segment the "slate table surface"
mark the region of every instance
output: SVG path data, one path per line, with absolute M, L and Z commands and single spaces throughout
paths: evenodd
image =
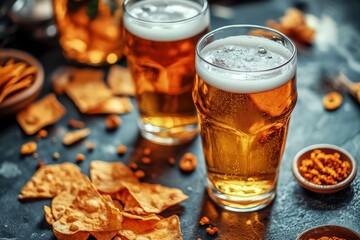
M 119 161 L 126 163 L 133 161 L 140 161 L 143 148 L 148 146 L 153 149 L 151 157 L 153 161 L 149 166 L 139 165 L 146 173 L 145 182 L 157 183 L 182 189 L 191 198 L 165 212 L 164 217 L 175 213 L 180 216 L 182 233 L 185 240 L 198 239 L 254 239 L 288 240 L 295 239 L 301 232 L 319 225 L 332 224 L 348 227 L 360 233 L 360 176 L 357 176 L 349 187 L 335 194 L 321 195 L 310 192 L 298 185 L 291 172 L 291 162 L 296 153 L 302 148 L 312 144 L 327 143 L 341 146 L 350 152 L 359 164 L 360 158 L 360 104 L 347 93 L 343 93 L 344 101 L 340 109 L 331 112 L 323 109 L 322 102 L 323 96 L 332 89 L 324 80 L 324 76 L 334 72 L 343 71 L 354 81 L 360 82 L 360 1 L 338 1 L 334 0 L 300 1 L 265 0 L 261 1 L 211 1 L 212 29 L 231 24 L 255 24 L 264 25 L 267 19 L 277 19 L 282 16 L 287 8 L 295 6 L 304 10 L 308 18 L 317 31 L 316 40 L 313 46 L 298 46 L 298 102 L 293 112 L 285 151 L 282 160 L 278 182 L 277 196 L 271 205 L 262 210 L 248 213 L 235 213 L 219 208 L 209 199 L 204 188 L 205 168 L 200 137 L 196 137 L 192 142 L 180 146 L 172 147 L 157 146 L 143 139 L 139 134 L 136 123 L 137 111 L 121 116 L 124 125 L 114 132 L 106 131 L 104 123 L 106 116 L 102 115 L 92 116 L 81 114 L 67 96 L 58 96 L 59 101 L 67 108 L 67 114 L 57 124 L 47 127 L 50 136 L 38 142 L 38 154 L 45 164 L 61 163 L 66 161 L 75 162 L 76 153 L 84 153 L 87 159 L 79 165 L 84 173 L 88 174 L 90 161 L 96 159 L 112 162 Z M 37 169 L 37 161 L 31 156 L 21 157 L 19 151 L 22 144 L 30 140 L 35 140 L 35 136 L 26 136 L 17 123 L 14 117 L 1 118 L 0 131 L 0 240 L 11 239 L 54 239 L 51 229 L 44 219 L 43 205 L 50 205 L 50 200 L 19 201 L 17 197 L 21 188 L 31 177 Z M 28 41 L 20 35 L 5 47 L 23 49 L 37 57 L 44 66 L 46 82 L 41 97 L 51 92 L 50 75 L 56 67 L 71 64 L 64 58 L 58 45 Z M 92 153 L 87 152 L 85 140 L 68 148 L 62 145 L 60 138 L 68 129 L 67 122 L 70 118 L 82 120 L 92 131 L 88 139 L 96 143 L 96 148 Z M 198 156 L 199 164 L 195 172 L 188 174 L 181 173 L 177 166 L 170 166 L 165 159 L 172 156 L 178 161 L 183 154 L 189 151 Z M 198 221 L 203 216 L 208 216 L 219 229 L 219 233 L 214 236 L 207 235 L 204 228 L 198 225 Z M 122 158 L 116 154 L 116 147 L 119 143 L 128 146 L 128 151 Z M 52 159 L 53 152 L 59 152 L 61 157 L 56 161 Z M 51 137 L 55 137 L 59 140 L 52 144 Z M 123 59 L 120 64 L 125 65 L 127 60 Z

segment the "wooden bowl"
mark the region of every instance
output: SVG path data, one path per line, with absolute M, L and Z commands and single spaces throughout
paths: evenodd
M 345 239 L 350 240 L 360 240 L 360 235 L 354 231 L 348 228 L 340 226 L 334 225 L 325 225 L 321 226 L 318 226 L 307 230 L 299 235 L 296 239 L 297 240 L 308 240 L 312 238 L 313 239 L 318 239 L 322 237 L 336 237 Z
M 328 194 L 337 192 L 349 186 L 350 184 L 356 176 L 357 172 L 357 163 L 353 157 L 349 152 L 342 148 L 334 145 L 326 144 L 316 144 L 307 147 L 299 151 L 294 158 L 292 164 L 292 171 L 295 178 L 300 185 L 305 188 L 311 191 L 318 193 L 323 193 Z M 338 152 L 342 161 L 347 161 L 350 163 L 351 169 L 350 173 L 347 178 L 334 185 L 321 185 L 315 184 L 307 180 L 300 174 L 299 169 L 300 164 L 303 159 L 309 158 L 312 151 L 317 149 L 318 149 L 327 154 L 333 154 L 336 152 Z
M 20 91 L 4 99 L 4 101 L 0 103 L 0 118 L 13 114 L 25 107 L 33 101 L 39 94 L 44 84 L 44 70 L 41 64 L 36 58 L 29 54 L 23 51 L 12 49 L 0 49 L 0 59 L 8 59 L 12 58 L 18 61 L 22 61 L 28 63 L 28 64 L 36 67 L 37 71 L 33 82 L 31 86 Z

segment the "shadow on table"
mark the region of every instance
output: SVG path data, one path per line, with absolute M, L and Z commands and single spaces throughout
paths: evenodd
M 300 205 L 305 205 L 310 208 L 316 210 L 322 210 L 337 209 L 343 207 L 347 205 L 351 202 L 354 197 L 354 191 L 352 187 L 348 187 L 340 191 L 332 194 L 322 194 L 314 193 L 310 191 L 305 189 L 300 188 L 294 193 L 298 196 L 296 199 Z

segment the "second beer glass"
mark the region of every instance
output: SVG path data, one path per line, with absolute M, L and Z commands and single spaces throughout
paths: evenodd
M 296 79 L 296 47 L 287 37 L 276 31 L 258 26 L 235 25 L 221 28 L 213 31 L 206 35 L 199 41 L 196 54 L 196 67 L 197 75 L 193 93 L 193 98 L 199 114 L 202 141 L 208 175 L 207 190 L 212 199 L 227 209 L 237 211 L 247 211 L 260 209 L 269 204 L 275 196 L 278 173 L 282 156 L 285 146 L 291 112 L 294 108 L 297 100 Z
M 126 0 L 124 4 L 125 52 L 130 70 L 136 85 L 136 98 L 140 116 L 139 125 L 141 133 L 148 140 L 165 145 L 178 144 L 192 139 L 198 131 L 196 110 L 192 101 L 191 93 L 195 75 L 195 49 L 197 41 L 210 29 L 210 18 L 207 0 L 171 0 L 167 1 L 159 0 Z

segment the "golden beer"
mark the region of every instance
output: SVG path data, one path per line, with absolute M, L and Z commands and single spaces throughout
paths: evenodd
M 136 99 L 140 114 L 140 129 L 143 136 L 152 141 L 166 145 L 177 144 L 193 138 L 198 133 L 196 110 L 193 103 L 191 94 L 195 75 L 195 50 L 196 44 L 201 37 L 209 31 L 209 13 L 206 1 L 194 1 L 174 0 L 165 2 L 156 0 L 146 1 L 126 1 L 124 17 L 125 35 L 125 51 L 129 67 L 136 85 Z M 152 8 L 157 10 L 150 12 Z
M 290 49 L 276 41 L 257 36 L 238 35 L 230 36 L 232 30 L 240 28 L 251 29 L 251 27 L 239 26 L 231 26 L 218 30 L 219 34 L 225 31 L 224 37 L 215 41 L 211 41 L 205 46 L 200 42 L 196 61 L 197 74 L 193 93 L 193 98 L 199 115 L 202 141 L 208 174 L 208 192 L 212 198 L 226 208 L 237 211 L 246 211 L 259 209 L 267 205 L 274 198 L 279 167 L 285 146 L 291 112 L 294 108 L 297 100 L 296 79 L 296 50 L 293 44 L 284 36 Z M 217 38 L 216 33 L 210 37 Z
M 89 1 L 67 0 L 53 0 L 54 14 L 59 34 L 59 41 L 65 56 L 70 59 L 82 63 L 92 65 L 112 64 L 120 60 L 123 55 L 123 44 L 122 9 L 123 0 L 101 0 L 94 2 Z

